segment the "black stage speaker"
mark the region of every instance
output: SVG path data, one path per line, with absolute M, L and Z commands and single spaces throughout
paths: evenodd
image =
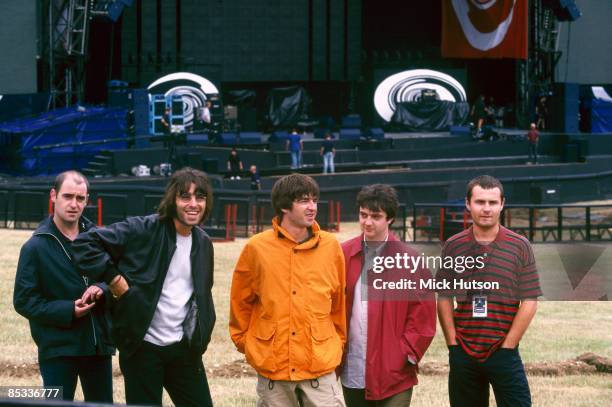
M 552 130 L 567 133 L 579 133 L 579 85 L 575 83 L 555 83 L 554 88 L 549 107 L 549 115 L 548 119 L 547 130 Z

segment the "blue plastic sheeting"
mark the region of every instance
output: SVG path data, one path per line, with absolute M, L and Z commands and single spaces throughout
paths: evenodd
M 86 108 L 63 108 L 44 113 L 33 119 L 17 120 L 0 124 L 3 145 L 13 146 L 13 151 L 20 159 L 19 165 L 6 169 L 0 169 L 8 172 L 30 175 L 55 174 L 68 169 L 83 169 L 100 150 L 127 149 L 126 117 L 127 113 L 126 109 L 120 108 L 111 108 L 88 107 Z M 54 144 L 77 143 L 105 140 L 110 139 L 124 139 L 120 141 L 50 148 L 36 151 L 34 147 Z
M 591 133 L 612 133 L 612 102 L 604 101 L 605 100 L 592 99 L 591 104 Z

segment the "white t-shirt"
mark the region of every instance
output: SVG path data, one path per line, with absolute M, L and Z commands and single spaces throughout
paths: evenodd
M 210 109 L 207 107 L 203 107 L 201 113 L 201 119 L 206 123 L 210 124 L 211 122 L 211 116 Z
M 182 325 L 189 310 L 189 303 L 194 291 L 193 282 L 191 271 L 190 255 L 192 244 L 192 236 L 184 236 L 176 234 L 176 249 L 170 263 L 169 267 L 156 308 L 152 321 L 143 340 L 159 346 L 166 346 L 181 341 L 184 333 Z

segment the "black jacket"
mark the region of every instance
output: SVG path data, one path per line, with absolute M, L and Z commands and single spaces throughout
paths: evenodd
M 156 214 L 143 217 L 132 217 L 104 228 L 96 228 L 78 236 L 73 245 L 75 261 L 80 272 L 96 281 L 110 282 L 116 275 L 121 274 L 127 281 L 130 287 L 111 307 L 113 327 L 113 338 L 120 351 L 131 354 L 140 346 L 153 318 L 172 256 L 176 249 L 176 231 L 172 221 L 161 222 Z M 207 234 L 200 227 L 193 227 L 192 232 L 191 266 L 197 310 L 197 322 L 193 339 L 190 344 L 191 350 L 203 355 L 210 340 L 216 318 L 211 291 L 213 284 L 213 246 Z
M 97 304 L 89 315 L 74 319 L 74 301 L 82 296 L 88 285 L 88 281 L 78 273 L 71 259 L 71 248 L 69 242 L 61 234 L 50 217 L 41 222 L 31 238 L 27 241 L 21 249 L 16 276 L 13 298 L 14 307 L 17 312 L 29 320 L 32 337 L 38 347 L 39 360 L 62 356 L 110 355 L 115 352 L 110 338 L 107 315 L 108 311 L 105 306 L 111 298 L 106 284 L 96 284 L 104 290 L 104 299 Z M 83 218 L 79 222 L 80 231 L 84 231 L 94 226 Z

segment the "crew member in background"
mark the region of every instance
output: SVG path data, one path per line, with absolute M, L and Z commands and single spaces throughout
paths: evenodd
M 528 161 L 534 164 L 537 164 L 537 160 L 538 156 L 537 152 L 539 137 L 539 131 L 538 131 L 535 123 L 530 123 L 530 129 L 527 135 L 528 149 Z
M 234 180 L 235 179 L 240 180 L 241 176 L 240 175 L 244 169 L 243 164 L 237 152 L 236 148 L 233 147 L 231 150 L 227 160 L 227 168 L 230 179 Z
M 335 171 L 334 160 L 336 152 L 332 138 L 330 133 L 327 133 L 321 147 L 320 153 L 323 158 L 323 173 L 334 173 Z

